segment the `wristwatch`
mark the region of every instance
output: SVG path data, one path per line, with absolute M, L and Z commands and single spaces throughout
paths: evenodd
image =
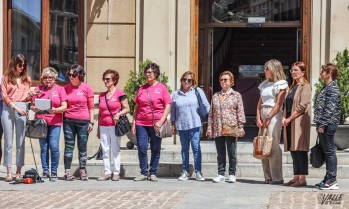
M 271 120 L 272 116 L 268 115 L 267 115 L 266 119 L 267 119 Z
M 96 123 L 89 121 L 90 124 L 93 125 Z

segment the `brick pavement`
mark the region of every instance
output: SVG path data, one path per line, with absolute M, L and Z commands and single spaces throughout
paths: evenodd
M 305 208 L 303 209 L 318 208 L 329 208 L 333 209 L 340 208 L 349 208 L 349 192 L 342 192 L 339 190 L 336 191 L 310 191 L 304 192 L 296 191 L 298 192 L 292 191 L 272 192 L 269 200 L 269 209 L 282 209 L 295 208 L 300 209 Z
M 185 192 L 179 190 L 137 191 L 127 190 L 129 191 L 121 190 L 117 191 L 111 190 L 107 191 L 102 191 L 0 191 L 0 208 L 4 209 L 7 208 L 79 208 L 145 208 L 172 208 L 184 198 Z

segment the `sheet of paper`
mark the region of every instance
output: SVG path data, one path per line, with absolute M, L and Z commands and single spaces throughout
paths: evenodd
M 52 108 L 52 103 L 50 99 L 40 99 L 36 98 L 35 101 L 35 107 L 39 109 L 40 110 L 47 110 Z

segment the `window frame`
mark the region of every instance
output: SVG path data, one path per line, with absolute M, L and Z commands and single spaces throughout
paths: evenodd
M 50 0 L 41 0 L 41 41 L 40 64 L 40 73 L 41 75 L 42 69 L 49 66 L 50 32 Z M 3 39 L 3 73 L 5 73 L 7 69 L 12 56 L 11 52 L 12 46 L 12 0 L 5 0 L 3 4 L 3 32 L 4 30 Z M 84 62 L 85 52 L 84 48 L 85 38 L 85 29 L 84 25 L 85 21 L 85 0 L 78 0 L 78 51 L 78 63 L 84 67 Z M 43 83 L 41 80 L 33 80 L 32 86 L 37 86 Z M 57 82 L 59 84 L 65 84 L 68 82 Z

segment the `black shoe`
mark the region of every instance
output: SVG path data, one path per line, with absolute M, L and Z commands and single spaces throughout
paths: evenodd
M 49 174 L 44 172 L 41 178 L 43 181 L 48 181 L 50 179 L 50 175 Z
M 327 182 L 319 187 L 320 190 L 339 190 L 339 187 L 337 182 L 336 181 L 328 182 L 327 180 Z
M 315 184 L 315 187 L 319 188 L 325 184 L 325 180 L 323 180 L 319 183 Z
M 51 173 L 50 181 L 53 182 L 57 182 L 58 180 L 58 178 L 57 173 Z

